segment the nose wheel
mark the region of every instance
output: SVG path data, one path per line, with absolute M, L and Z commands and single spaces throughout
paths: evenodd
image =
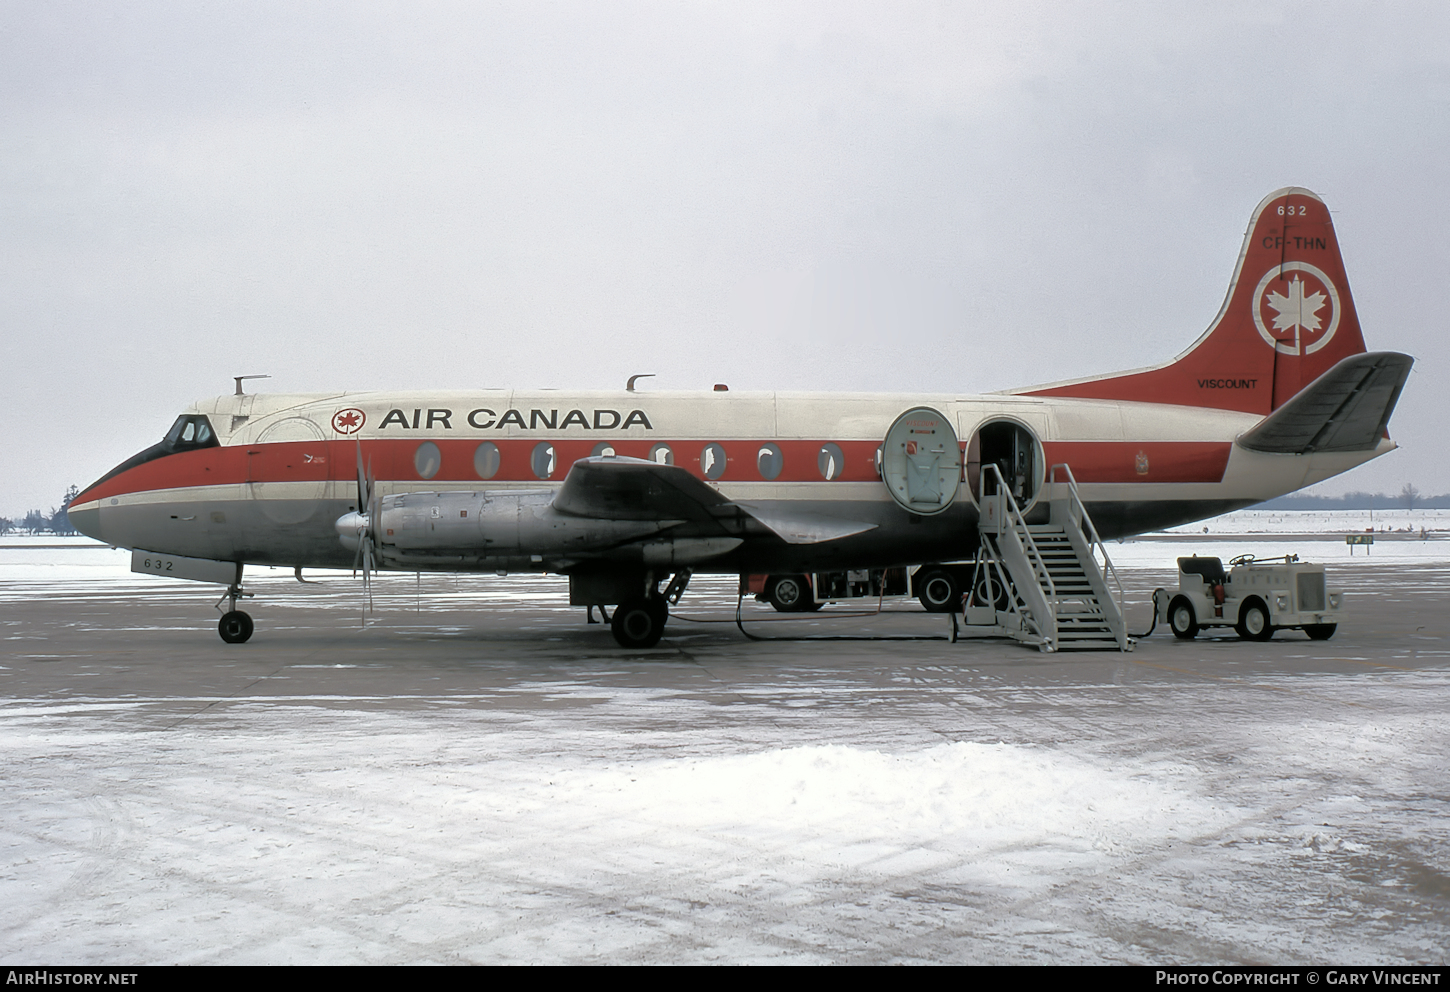
M 218 631 L 221 638 L 225 643 L 232 644 L 245 643 L 253 635 L 254 625 L 252 618 L 245 612 L 237 609 L 237 601 L 242 598 L 250 598 L 252 594 L 244 592 L 240 583 L 242 566 L 238 563 L 237 572 L 237 581 L 230 585 L 216 605 L 219 610 L 224 600 L 229 604 L 218 623 Z
M 219 621 L 218 628 L 221 639 L 229 644 L 246 642 L 252 635 L 254 628 L 254 624 L 251 618 L 247 613 L 237 610 L 233 610 L 224 614 Z

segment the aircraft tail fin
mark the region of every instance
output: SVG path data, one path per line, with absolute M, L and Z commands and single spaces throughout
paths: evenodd
M 1329 210 L 1322 200 L 1308 189 L 1290 187 L 1271 193 L 1255 209 L 1223 307 L 1209 329 L 1187 350 L 1171 362 L 1158 367 L 1019 390 L 1022 394 L 1153 402 L 1235 410 L 1267 416 L 1344 359 L 1366 351 Z

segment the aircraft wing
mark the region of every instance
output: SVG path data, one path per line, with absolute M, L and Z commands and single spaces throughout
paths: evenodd
M 1373 449 L 1380 441 L 1414 361 L 1411 356 L 1390 352 L 1357 354 L 1343 359 L 1237 440 L 1243 447 L 1262 452 L 1302 454 L 1319 451 L 1364 451 Z
M 682 468 L 631 457 L 586 457 L 574 463 L 553 502 L 554 508 L 560 512 L 582 517 L 618 520 L 655 520 L 666 519 L 700 521 L 718 518 L 712 509 L 727 506 L 729 500 Z
M 808 510 L 791 508 L 788 503 L 779 502 L 772 504 L 736 503 L 739 507 L 790 544 L 810 544 L 826 542 L 875 529 L 876 524 L 840 518 Z
M 833 540 L 874 529 L 877 524 L 848 520 L 805 509 L 790 508 L 788 502 L 735 503 L 683 468 L 630 457 L 589 457 L 575 462 L 552 504 L 561 513 L 594 519 L 633 520 L 722 521 L 746 514 L 790 544 L 810 544 Z

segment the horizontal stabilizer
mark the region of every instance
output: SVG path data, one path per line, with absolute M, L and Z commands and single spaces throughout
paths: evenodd
M 711 520 L 709 508 L 727 503 L 726 498 L 681 467 L 623 456 L 600 456 L 582 459 L 574 463 L 553 502 L 554 508 L 560 512 L 581 517 L 615 520 Z
M 793 544 L 815 544 L 859 534 L 877 528 L 877 524 L 844 519 L 801 509 L 795 509 L 780 503 L 764 504 L 736 503 L 739 507 L 788 543 Z
M 1379 444 L 1414 361 L 1410 356 L 1390 352 L 1356 354 L 1340 361 L 1254 427 L 1239 437 L 1237 443 L 1251 450 L 1274 453 L 1342 452 L 1371 450 Z

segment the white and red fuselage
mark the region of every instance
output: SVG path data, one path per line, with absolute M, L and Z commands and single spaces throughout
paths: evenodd
M 377 493 L 473 493 L 484 508 L 493 494 L 534 493 L 544 506 L 578 460 L 608 454 L 675 465 L 764 520 L 777 510 L 802 520 L 844 520 L 871 526 L 839 537 L 792 542 L 758 521 L 728 526 L 662 514 L 621 511 L 618 522 L 600 518 L 551 546 L 548 538 L 491 541 L 405 564 L 407 568 L 566 570 L 629 560 L 632 542 L 692 541 L 697 570 L 744 573 L 895 566 L 967 558 L 977 548 L 974 463 L 1001 459 L 990 450 L 992 425 L 1008 424 L 1033 447 L 1027 501 L 1041 494 L 1049 465 L 1068 464 L 1101 536 L 1111 538 L 1192 521 L 1287 493 L 1345 471 L 1395 447 L 1383 431 L 1403 374 L 1371 439 L 1353 445 L 1285 442 L 1282 413 L 1276 442 L 1247 445 L 1241 439 L 1341 362 L 1366 352 L 1328 210 L 1312 192 L 1290 188 L 1271 195 L 1255 211 L 1224 307 L 1210 329 L 1179 359 L 1157 368 L 989 395 L 478 390 L 451 392 L 226 395 L 191 406 L 162 443 L 128 461 L 80 494 L 68 510 L 75 527 L 108 544 L 197 558 L 287 566 L 350 567 L 355 553 L 338 540 L 337 520 L 359 507 L 358 460 L 376 480 Z M 916 406 L 937 410 L 956 432 L 967 464 L 957 497 L 941 512 L 914 513 L 891 497 L 879 473 L 879 450 L 896 417 Z

